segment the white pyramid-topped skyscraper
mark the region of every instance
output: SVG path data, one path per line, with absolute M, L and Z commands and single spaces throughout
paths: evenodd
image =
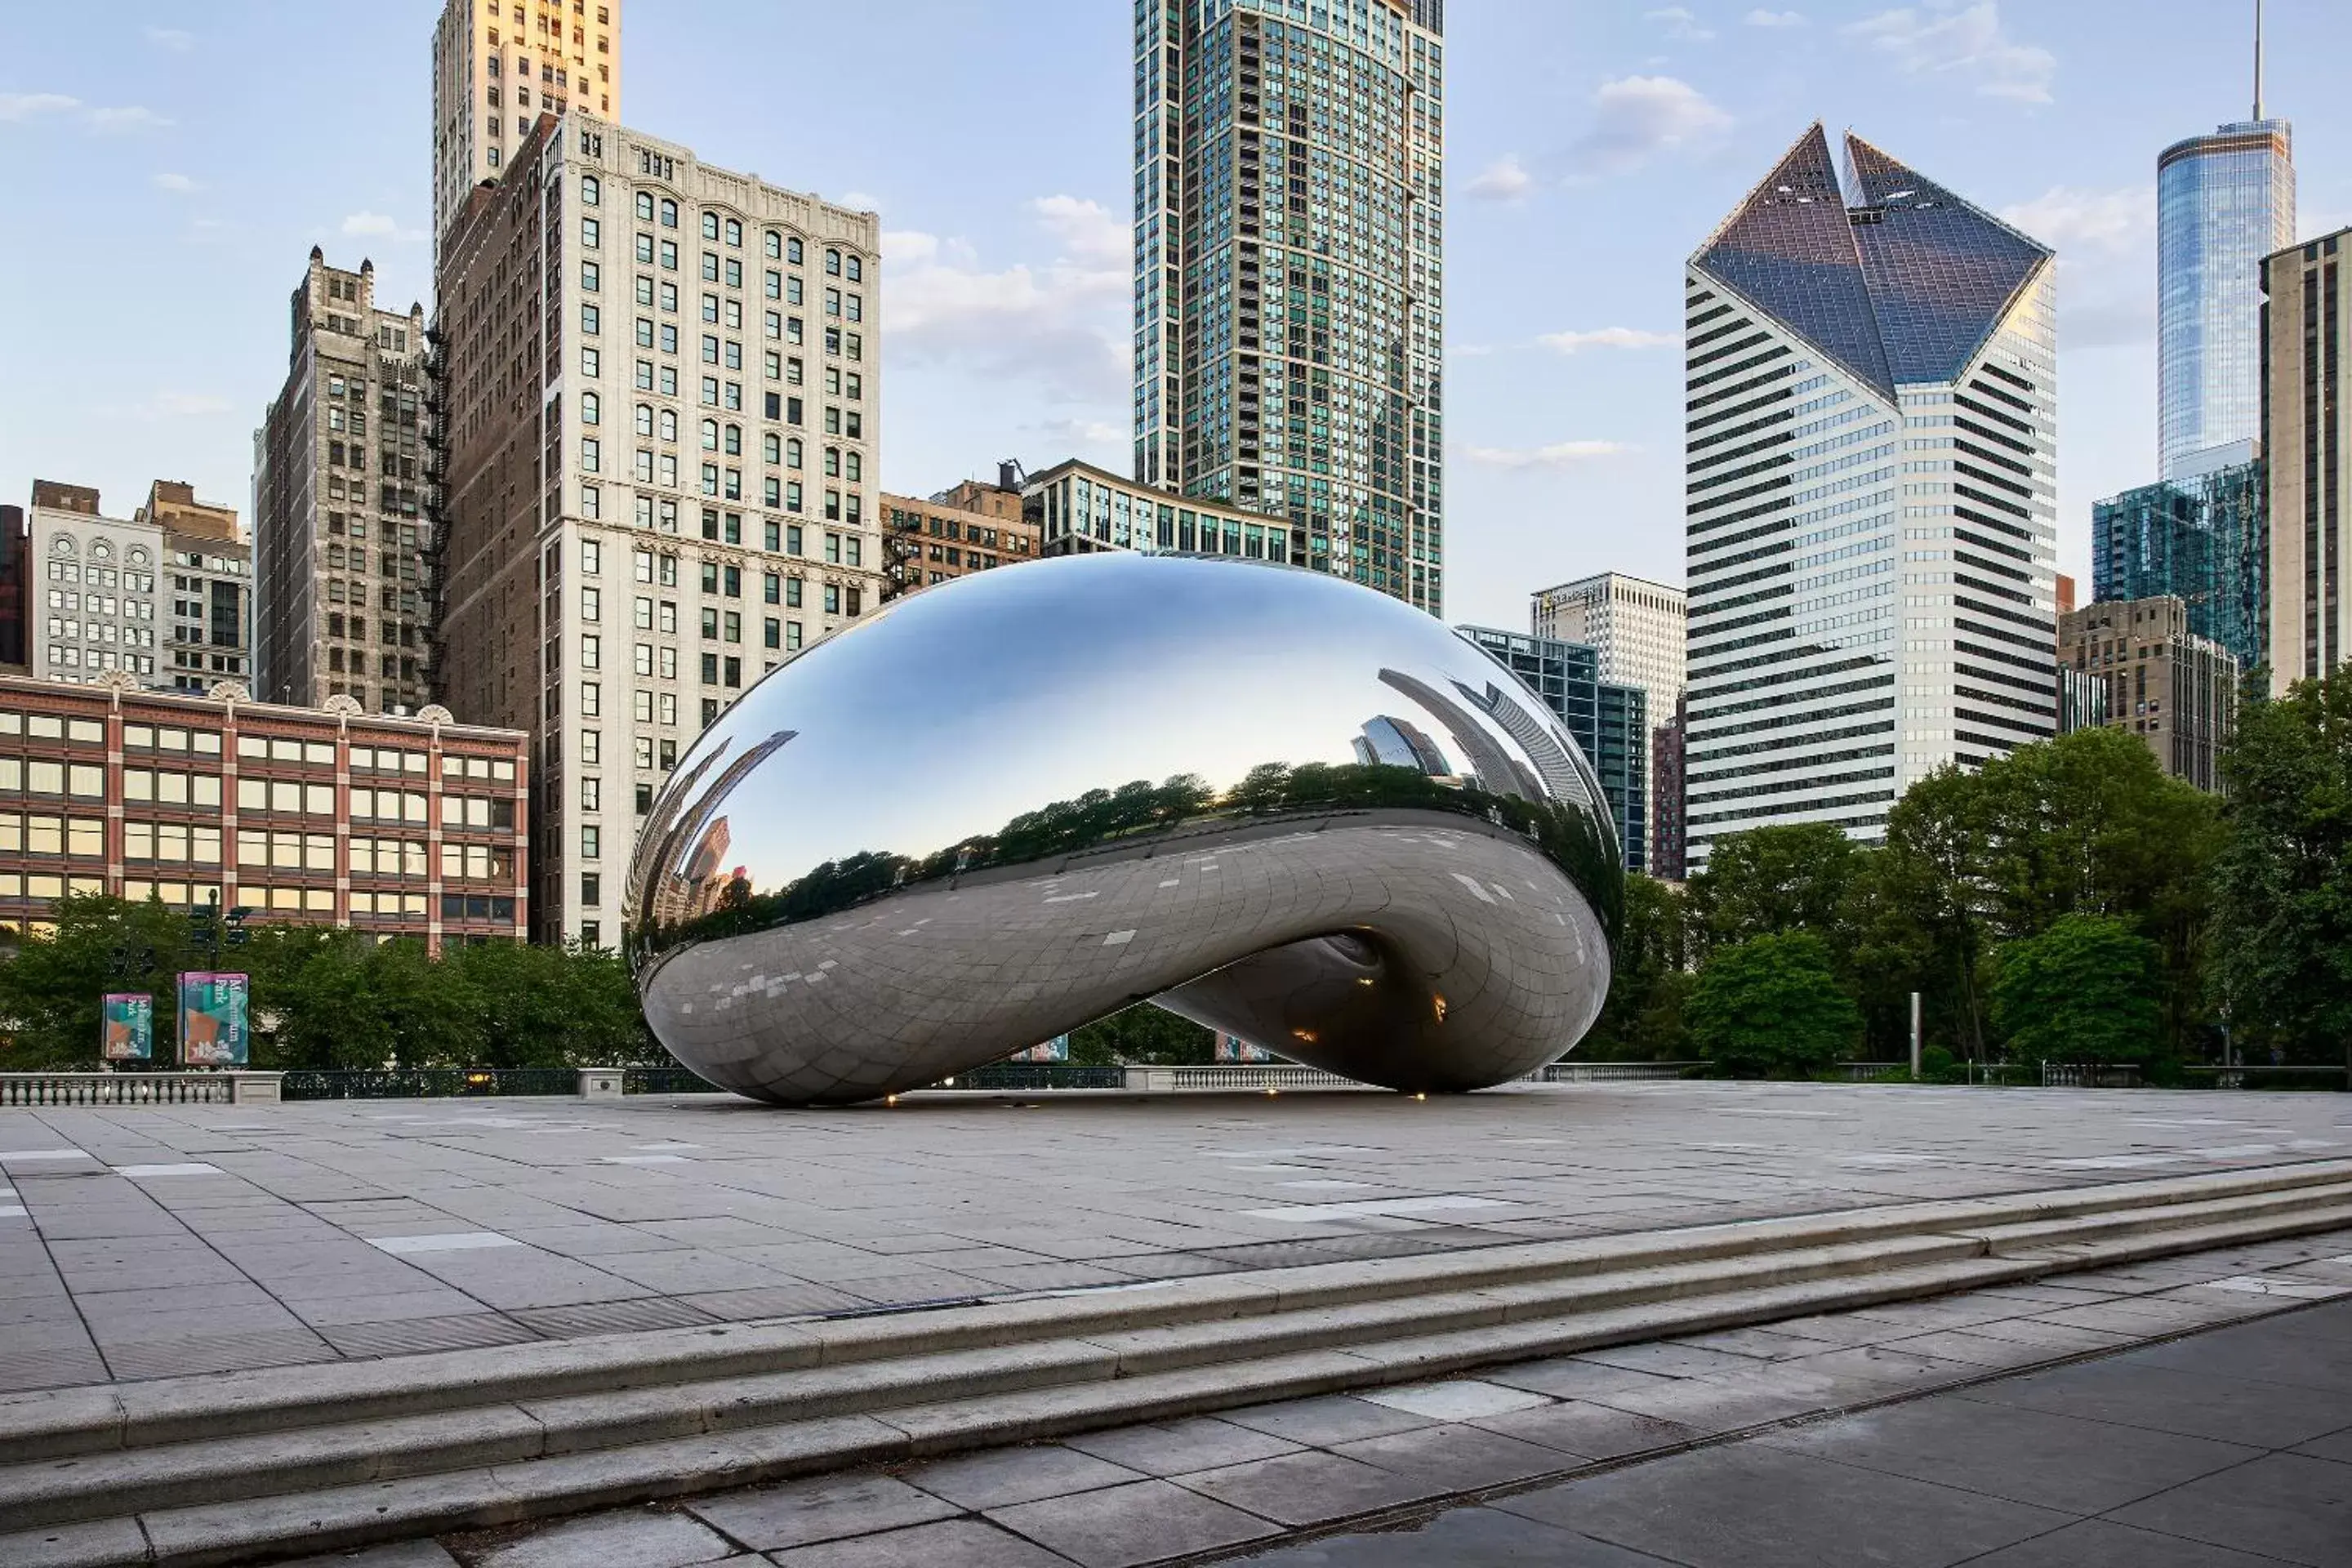
M 1848 135 L 1843 182 L 1824 127 L 1815 123 L 1695 255 L 1686 269 L 1689 864 L 1703 868 L 1715 838 L 1761 826 L 1822 821 L 1875 841 L 1903 788 L 1945 763 L 1971 765 L 2054 732 L 2055 341 L 2052 251 L 1863 140 Z

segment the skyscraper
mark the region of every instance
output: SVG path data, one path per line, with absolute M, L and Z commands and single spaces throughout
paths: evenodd
M 1537 636 L 1590 646 L 1598 652 L 1601 680 L 1641 688 L 1646 697 L 1645 710 L 1653 727 L 1665 724 L 1676 711 L 1683 692 L 1688 605 L 1685 590 L 1615 573 L 1605 573 L 1535 593 L 1532 606 L 1532 629 Z M 1653 868 L 1662 862 L 1657 836 L 1671 816 L 1678 827 L 1679 813 L 1670 814 L 1662 799 L 1660 769 L 1649 769 L 1647 820 L 1652 839 L 1646 859 Z M 1649 737 L 1643 737 L 1642 746 L 1654 753 Z
M 2265 463 L 2259 458 L 2140 488 L 2095 503 L 2093 516 L 2093 601 L 2112 602 L 2176 596 L 2186 605 L 2189 631 L 2220 644 L 2247 670 L 2268 659 L 2269 552 Z
M 257 433 L 253 493 L 257 613 L 255 695 L 262 700 L 313 708 L 341 693 L 372 711 L 415 710 L 425 705 L 424 454 L 425 319 L 421 304 L 390 311 L 376 308 L 372 263 L 352 271 L 329 265 L 315 246 L 290 302 L 290 345 L 287 379 Z
M 1456 633 L 1517 676 L 1562 722 L 1575 739 L 1598 778 L 1617 830 L 1626 869 L 1638 872 L 1648 867 L 1647 771 L 1650 756 L 1645 691 L 1640 687 L 1603 679 L 1598 649 L 1581 643 L 1479 626 L 1459 626 Z
M 1443 0 L 1235 0 L 1210 6 L 1139 0 L 1136 21 L 1134 411 L 1136 478 L 1145 483 L 1266 513 L 1290 525 L 1289 560 L 1356 579 L 1436 614 L 1442 605 Z
M 2211 793 L 2221 787 L 2219 759 L 2233 723 L 2240 673 L 2239 663 L 2225 647 L 2193 630 L 2189 607 L 2176 595 L 2095 604 L 2060 616 L 2057 651 L 2063 699 L 2085 682 L 2099 689 L 2068 719 L 2067 730 L 2100 723 L 2142 735 L 2164 772 Z
M 2252 119 L 2168 146 L 2158 159 L 2158 283 L 2160 477 L 2169 479 L 2252 459 L 2262 419 L 2261 274 L 2263 258 L 2294 243 L 2295 187 L 2290 124 L 2263 116 L 2261 12 L 2257 4 Z
M 433 234 L 436 246 L 459 214 L 471 187 L 504 174 L 541 112 L 577 108 L 613 121 L 620 115 L 620 0 L 446 0 L 434 36 L 434 107 Z
M 761 672 L 877 605 L 884 583 L 878 496 L 878 219 L 704 163 L 690 151 L 574 110 L 541 117 L 499 187 L 476 191 L 441 247 L 436 341 L 433 689 L 468 721 L 502 723 L 533 734 L 531 906 L 537 935 L 601 944 L 618 940 L 623 883 L 639 825 L 677 757 Z
M 1881 837 L 1891 805 L 1909 784 L 1947 763 L 1976 764 L 2054 731 L 2055 342 L 2052 251 L 1851 134 L 1842 187 L 1824 129 L 1816 123 L 1694 255 L 1686 271 L 1688 644 L 1687 838 L 1695 872 L 1720 836 L 1772 823 L 1830 823 L 1864 840 Z
M 2326 674 L 2352 658 L 2352 592 L 2347 592 L 2347 569 L 2352 567 L 2352 298 L 2343 263 L 2352 257 L 2352 229 L 2344 229 L 2271 256 L 2263 267 L 2265 386 L 2263 435 L 2268 479 L 2269 567 L 2269 666 L 2274 692 L 2297 680 Z

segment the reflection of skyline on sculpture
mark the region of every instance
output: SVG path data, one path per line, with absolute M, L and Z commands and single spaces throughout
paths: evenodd
M 992 574 L 919 595 L 778 669 L 706 731 L 656 802 L 631 873 L 630 944 L 651 1024 L 671 1050 L 714 1081 L 780 1101 L 845 1101 L 932 1081 L 1143 1001 L 1391 1087 L 1461 1090 L 1498 1081 L 1566 1051 L 1598 1011 L 1622 886 L 1619 850 L 1587 764 L 1554 716 L 1443 626 L 1385 597 L 1320 574 L 1240 562 L 1105 554 Z M 973 669 L 968 700 L 914 720 L 869 696 L 929 679 L 945 665 Z

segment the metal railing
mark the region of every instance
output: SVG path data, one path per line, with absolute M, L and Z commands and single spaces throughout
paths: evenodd
M 982 1090 L 1117 1089 L 1124 1086 L 1124 1069 L 1115 1067 L 1035 1063 L 1000 1063 L 953 1075 L 927 1087 L 937 1089 Z
M 1676 1080 L 1707 1069 L 1709 1064 L 1700 1061 L 1633 1062 L 1583 1062 L 1564 1061 L 1553 1063 L 1529 1076 L 1529 1081 L 1548 1083 L 1587 1083 Z
M 2225 1067 L 2209 1066 L 2187 1067 L 2181 1070 L 2191 1081 L 2210 1080 L 2202 1086 L 2226 1089 L 2301 1089 L 2339 1090 L 2352 1089 L 2352 1068 L 2339 1066 L 2258 1064 Z
M 262 1088 L 275 1086 L 278 1075 L 226 1073 L 215 1071 L 58 1071 L 0 1073 L 0 1107 L 208 1103 L 236 1103 L 243 1100 L 270 1098 Z
M 418 1068 L 415 1069 L 294 1070 L 283 1074 L 282 1095 L 286 1100 L 318 1100 L 511 1096 L 576 1096 L 580 1074 L 572 1068 L 512 1069 Z
M 624 1069 L 624 1093 L 630 1095 L 645 1094 L 653 1095 L 698 1094 L 726 1092 L 687 1068 L 674 1067 L 637 1067 Z

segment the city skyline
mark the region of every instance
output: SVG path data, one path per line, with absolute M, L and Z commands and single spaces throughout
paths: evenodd
M 1741 190 L 1759 153 L 1817 107 L 1835 124 L 1867 123 L 1921 163 L 2057 247 L 2068 405 L 2060 509 L 2061 567 L 2087 576 L 2090 502 L 2154 475 L 2154 153 L 2245 110 L 2249 18 L 2239 7 L 2133 7 L 2165 25 L 2126 29 L 2010 6 L 1809 7 L 1753 24 L 1741 7 L 1502 6 L 1450 17 L 1452 321 L 1447 618 L 1516 624 L 1529 588 L 1603 569 L 1680 582 L 1679 449 L 1673 302 L 1662 281 Z M 429 48 L 435 5 L 349 17 L 338 47 L 383 65 L 331 89 L 289 77 L 273 103 L 220 87 L 225 60 L 301 46 L 253 18 L 146 13 L 0 24 L 16 70 L 0 87 L 0 120 L 39 229 L 83 236 L 82 247 L 17 251 L 0 268 L 15 297 L 56 301 L 2 328 L 9 362 L 43 367 L 0 395 L 0 490 L 18 494 L 37 474 L 126 494 L 163 472 L 248 510 L 251 433 L 283 374 L 283 290 L 313 242 L 340 268 L 373 259 L 386 306 L 429 300 Z M 1126 473 L 1129 36 L 1125 18 L 1067 4 L 1010 33 L 968 5 L 914 2 L 890 37 L 908 68 L 1059 64 L 1067 89 L 1048 125 L 990 117 L 959 96 L 871 117 L 840 83 L 794 79 L 813 118 L 788 155 L 763 123 L 757 90 L 712 74 L 694 49 L 705 28 L 747 42 L 790 37 L 817 55 L 870 42 L 871 26 L 811 7 L 629 13 L 630 121 L 786 184 L 876 202 L 885 226 L 885 319 L 896 321 L 886 486 L 927 494 L 1013 455 L 1036 465 L 1076 455 Z M 2352 180 L 2340 172 L 2352 120 L 2319 85 L 2342 21 L 2309 0 L 2272 6 L 2270 111 L 2296 121 L 2307 235 L 2352 215 Z M 210 330 L 164 341 L 111 324 L 93 306 L 162 254 L 173 258 L 173 305 L 196 311 Z M 2155 103 L 2116 89 L 2161 58 L 2173 90 Z M 303 142 L 281 134 L 287 117 L 354 131 Z M 1605 199 L 1612 230 L 1601 243 L 1589 216 Z M 1567 124 L 1527 106 L 1566 98 Z M 93 212 L 93 182 L 117 192 Z

